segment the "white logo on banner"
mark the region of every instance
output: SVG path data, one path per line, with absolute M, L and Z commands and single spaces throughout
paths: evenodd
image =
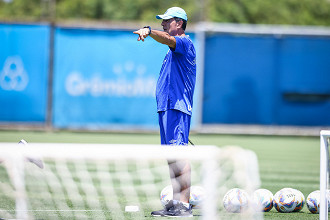
M 20 91 L 24 90 L 28 84 L 29 80 L 28 76 L 25 70 L 24 71 L 24 66 L 22 61 L 20 57 L 16 56 L 12 56 L 14 57 L 8 57 L 5 62 L 2 70 L 0 74 L 0 86 L 3 90 L 7 90 Z
M 136 96 L 149 97 L 147 96 L 153 97 L 155 96 L 156 80 L 154 77 L 145 77 L 141 76 L 146 72 L 146 67 L 142 65 L 137 66 L 132 62 L 127 62 L 123 65 L 118 64 L 113 66 L 113 72 L 116 74 L 117 78 L 107 79 L 102 78 L 100 74 L 94 73 L 91 77 L 87 78 L 83 76 L 80 72 L 76 71 L 70 73 L 67 77 L 65 83 L 65 87 L 67 92 L 72 96 L 80 96 L 89 94 L 95 97 L 104 96 L 132 97 Z

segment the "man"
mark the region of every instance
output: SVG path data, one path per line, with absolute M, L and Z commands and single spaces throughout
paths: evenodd
M 164 59 L 158 80 L 156 91 L 157 109 L 159 118 L 161 145 L 176 145 L 187 146 L 191 119 L 193 100 L 193 96 L 196 78 L 196 55 L 194 46 L 188 35 L 184 35 L 187 23 L 187 14 L 182 8 L 176 7 L 171 7 L 162 15 L 157 15 L 156 19 L 163 19 L 162 23 L 163 31 L 154 30 L 149 25 L 132 33 L 138 34 L 138 41 L 143 40 L 149 36 L 158 42 L 170 47 Z M 189 161 L 175 161 L 169 160 L 168 162 L 173 191 L 173 200 L 168 203 L 163 210 L 151 212 L 153 216 L 188 217 L 192 217 L 192 210 L 189 201 L 191 181 L 191 170 Z

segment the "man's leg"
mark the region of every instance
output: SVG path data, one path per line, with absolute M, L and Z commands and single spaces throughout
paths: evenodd
M 192 207 L 189 203 L 190 194 L 191 178 L 191 170 L 189 161 L 185 160 L 168 160 L 169 170 L 172 184 L 173 192 L 173 206 L 164 213 L 165 216 L 172 217 L 193 217 L 192 212 Z
M 169 110 L 165 112 L 166 116 L 163 120 L 163 123 L 166 123 L 165 136 L 167 144 L 179 147 L 185 147 L 188 145 L 188 141 L 190 126 L 190 116 L 180 111 L 174 110 Z M 191 170 L 189 161 L 185 160 L 179 161 L 168 161 L 170 176 L 172 181 L 173 193 L 173 197 L 174 199 L 185 203 L 189 203 L 190 192 L 191 178 Z
M 176 200 L 186 203 L 189 203 L 190 192 L 191 180 L 191 169 L 189 161 L 185 160 L 180 160 L 182 161 L 168 161 L 170 175 L 173 189 L 173 199 Z
M 168 162 L 170 175 L 173 189 L 173 197 L 174 201 L 178 201 L 178 205 L 177 205 L 172 209 L 167 212 L 166 216 L 171 216 L 175 217 L 180 216 L 191 217 L 192 215 L 191 205 L 189 203 L 191 180 L 191 169 L 190 164 L 188 160 L 175 160 L 173 161 L 169 160 Z M 167 145 L 172 145 L 168 147 L 188 147 L 188 141 L 190 125 L 190 116 L 180 111 L 174 110 L 167 110 L 164 124 L 166 122 L 165 136 Z
M 164 210 L 160 211 L 152 212 L 152 215 L 157 216 L 168 216 L 179 217 L 177 216 L 186 217 L 191 217 L 192 215 L 191 207 L 189 204 L 190 191 L 191 179 L 191 169 L 189 161 L 185 160 L 178 161 L 174 160 L 169 160 L 168 163 L 171 180 L 173 191 L 173 201 L 170 202 L 170 206 L 166 206 Z M 190 116 L 176 110 L 170 110 L 163 112 L 159 112 L 159 121 L 160 129 L 161 145 L 173 145 L 171 147 L 175 146 L 182 147 L 186 147 L 188 144 L 188 140 L 190 125 Z

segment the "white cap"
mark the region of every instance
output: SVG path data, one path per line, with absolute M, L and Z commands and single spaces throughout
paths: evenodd
M 188 20 L 186 12 L 181 8 L 179 7 L 173 7 L 169 8 L 163 15 L 157 15 L 156 18 L 159 19 L 169 19 L 175 17 L 177 17 L 183 19 L 187 21 Z

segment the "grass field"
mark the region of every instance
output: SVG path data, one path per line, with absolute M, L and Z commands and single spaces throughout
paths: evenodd
M 319 137 L 274 136 L 238 135 L 221 135 L 191 134 L 190 139 L 197 145 L 215 145 L 219 147 L 229 145 L 237 145 L 252 150 L 257 154 L 259 162 L 259 169 L 263 188 L 269 189 L 274 194 L 282 188 L 287 187 L 295 188 L 299 190 L 307 197 L 309 193 L 319 188 Z M 139 134 L 78 132 L 68 132 L 64 131 L 58 132 L 45 132 L 37 131 L 33 132 L 23 131 L 0 131 L 0 142 L 18 142 L 21 138 L 31 142 L 64 143 L 91 143 L 128 144 L 159 144 L 159 138 L 158 134 Z M 279 219 L 283 220 L 290 219 L 297 219 L 301 220 L 308 219 L 318 219 L 319 215 L 310 213 L 305 205 L 302 211 L 298 213 L 279 213 L 274 209 L 264 215 L 264 219 Z

